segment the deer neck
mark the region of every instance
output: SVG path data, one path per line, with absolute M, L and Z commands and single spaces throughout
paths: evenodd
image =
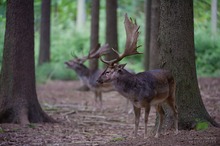
M 131 96 L 133 96 L 134 93 L 130 93 L 132 92 L 132 89 L 136 88 L 137 84 L 137 79 L 136 79 L 134 74 L 129 73 L 128 71 L 124 70 L 123 75 L 119 76 L 116 80 L 113 81 L 113 85 L 114 85 L 116 90 L 120 93 L 126 97 Z
M 84 65 L 83 64 L 79 70 L 76 69 L 76 72 L 79 77 L 84 78 L 88 78 L 90 74 L 90 72 L 88 68 Z

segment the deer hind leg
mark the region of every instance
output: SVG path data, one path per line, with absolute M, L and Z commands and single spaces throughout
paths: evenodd
M 171 108 L 174 114 L 174 122 L 175 130 L 175 134 L 178 134 L 178 113 L 176 105 L 174 99 L 170 97 L 171 98 L 168 98 L 167 102 L 168 104 Z
M 150 111 L 150 105 L 149 105 L 145 107 L 145 129 L 144 138 L 147 138 L 147 128 L 148 118 Z
M 161 105 L 159 103 L 156 107 L 156 110 L 158 114 L 159 120 L 158 119 L 158 124 L 156 128 L 156 131 L 155 138 L 158 138 L 159 136 L 159 135 L 161 128 L 162 122 L 163 124 L 164 114 L 165 114 L 163 109 Z
M 95 95 L 94 93 L 95 101 L 96 106 L 97 104 L 98 100 L 97 102 L 98 95 L 98 92 L 96 91 L 94 91 Z
M 175 134 L 178 134 L 178 112 L 177 107 L 175 101 L 175 95 L 176 85 L 175 81 L 172 81 L 170 84 L 170 95 L 167 100 L 168 105 L 170 106 L 174 114 L 174 122 L 175 130 Z
M 140 117 L 141 112 L 141 108 L 138 108 L 133 105 L 134 112 L 135 116 L 135 120 L 134 133 L 134 137 L 137 137 L 137 133 L 139 125 Z

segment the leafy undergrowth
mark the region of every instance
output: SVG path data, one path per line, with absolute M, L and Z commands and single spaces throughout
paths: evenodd
M 24 126 L 13 124 L 0 124 L 0 145 L 61 145 L 85 146 L 87 145 L 91 146 L 100 145 L 114 146 L 118 145 L 126 146 L 159 145 L 157 146 L 178 145 L 182 146 L 189 145 L 203 146 L 214 145 L 220 145 L 220 129 L 212 127 L 207 128 L 205 123 L 199 122 L 197 130 L 186 131 L 182 130 L 175 136 L 173 131 L 168 131 L 168 134 L 163 134 L 157 139 L 150 135 L 151 130 L 154 125 L 155 117 L 155 111 L 153 107 L 149 117 L 148 130 L 149 128 L 149 138 L 143 139 L 144 127 L 143 123 L 144 121 L 142 114 L 137 138 L 133 138 L 131 134 L 133 127 L 133 113 L 128 114 L 128 112 L 131 108 L 131 104 L 126 107 L 126 100 L 116 92 L 112 92 L 104 93 L 103 98 L 103 108 L 102 112 L 96 105 L 92 92 L 83 92 L 76 89 L 80 87 L 79 81 L 50 81 L 45 84 L 38 85 L 37 88 L 38 97 L 41 104 L 45 111 L 51 116 L 59 122 L 52 125 L 48 123 L 44 124 L 38 124 L 32 123 L 28 125 Z M 216 78 L 203 78 L 199 80 L 201 92 L 205 106 L 212 117 L 218 122 L 220 122 L 220 79 Z

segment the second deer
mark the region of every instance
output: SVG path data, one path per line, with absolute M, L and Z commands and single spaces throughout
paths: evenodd
M 103 71 L 104 70 L 97 70 L 91 71 L 88 67 L 84 65 L 84 62 L 89 59 L 97 58 L 100 56 L 96 56 L 99 54 L 99 50 L 98 51 L 94 51 L 92 50 L 88 55 L 80 58 L 79 59 L 76 55 L 74 59 L 66 62 L 64 63 L 68 66 L 67 67 L 74 70 L 82 83 L 88 87 L 89 87 L 90 90 L 94 92 L 95 97 L 95 101 L 97 105 L 99 105 L 100 108 L 102 108 L 102 92 L 105 92 L 113 90 L 113 87 L 111 83 L 107 83 L 102 85 L 98 84 L 96 81 L 100 75 Z M 103 53 L 108 47 L 108 45 L 103 45 L 100 49 Z
M 126 64 L 116 64 L 125 57 L 137 54 L 141 54 L 137 50 L 138 46 L 137 45 L 137 41 L 139 34 L 139 26 L 131 20 L 125 14 L 125 19 L 124 23 L 127 37 L 124 53 L 120 55 L 118 52 L 113 49 L 112 50 L 119 55 L 117 58 L 111 61 L 106 61 L 100 58 L 103 62 L 107 64 L 107 68 L 105 70 L 100 76 L 97 81 L 99 84 L 112 82 L 116 90 L 133 103 L 133 108 L 135 116 L 135 122 L 134 135 L 136 138 L 138 129 L 141 112 L 141 108 L 145 108 L 145 128 L 144 137 L 147 137 L 147 126 L 148 118 L 151 106 L 155 106 L 159 117 L 158 125 L 156 128 L 156 132 L 155 137 L 158 137 L 161 128 L 161 124 L 163 121 L 164 116 L 164 112 L 162 106 L 162 104 L 166 102 L 171 108 L 174 114 L 175 122 L 174 120 L 175 132 L 177 135 L 178 131 L 178 115 L 176 106 L 175 101 L 175 92 L 176 86 L 175 81 L 170 71 L 160 69 L 132 74 L 125 69 L 124 68 Z M 103 55 L 101 50 L 99 55 Z

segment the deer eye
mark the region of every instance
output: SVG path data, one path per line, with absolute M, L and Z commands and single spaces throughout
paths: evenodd
M 118 73 L 121 74 L 122 72 L 121 68 L 120 70 L 119 68 Z
M 104 73 L 108 74 L 111 72 L 107 71 Z

